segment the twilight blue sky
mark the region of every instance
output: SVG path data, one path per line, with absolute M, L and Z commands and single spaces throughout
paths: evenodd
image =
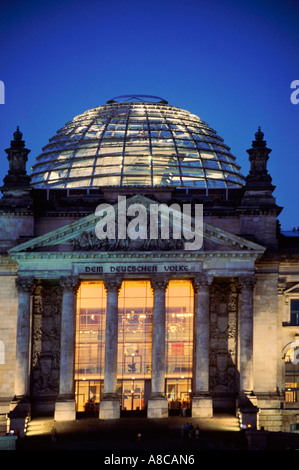
M 5 104 L 0 104 L 0 185 L 8 169 L 5 148 L 9 147 L 12 135 L 18 124 L 30 151 L 28 170 L 50 138 L 69 120 L 88 109 L 101 105 L 115 96 L 133 93 L 159 95 L 170 103 L 196 114 L 218 132 L 236 157 L 244 175 L 248 174 L 249 166 L 247 153 L 259 124 L 272 151 L 268 165 L 276 190 L 277 203 L 285 208 L 279 218 L 283 229 L 291 229 L 299 224 L 299 106 L 291 103 L 291 82 L 299 79 L 299 0 L 138 0 L 32 1 L 0 0 L 0 79 L 5 83 Z

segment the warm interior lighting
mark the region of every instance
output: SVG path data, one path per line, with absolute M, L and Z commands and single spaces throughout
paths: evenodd
M 145 381 L 151 381 L 153 291 L 149 280 L 124 280 L 119 293 L 118 352 L 117 375 L 122 408 L 133 409 L 144 406 Z M 103 282 L 99 281 L 85 281 L 81 283 L 77 297 L 76 359 L 75 368 L 77 411 L 83 411 L 90 408 L 97 409 L 103 388 L 105 347 L 106 291 Z M 193 306 L 194 296 L 191 281 L 187 280 L 170 280 L 166 293 L 166 336 L 165 340 L 166 360 L 166 374 L 167 380 L 178 380 L 174 389 L 169 381 L 171 400 L 180 398 L 185 401 L 190 399 L 192 371 L 193 339 Z M 126 383 L 130 379 L 130 386 Z

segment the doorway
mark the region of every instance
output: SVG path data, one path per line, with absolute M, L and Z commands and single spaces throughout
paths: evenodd
M 180 378 L 182 379 L 166 379 L 166 385 L 167 395 L 169 407 L 169 415 L 175 415 L 190 416 L 191 408 L 191 379 Z
M 137 380 L 131 379 L 133 380 L 124 380 L 122 386 L 122 411 L 139 411 L 143 409 L 145 405 L 144 400 L 144 380 Z

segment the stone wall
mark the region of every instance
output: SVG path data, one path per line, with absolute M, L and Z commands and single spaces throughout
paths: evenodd
M 16 357 L 16 335 L 17 315 L 18 301 L 17 292 L 15 286 L 15 265 L 10 261 L 8 257 L 1 257 L 0 262 L 0 297 L 1 301 L 0 314 L 0 339 L 1 343 L 0 366 L 0 415 L 8 412 L 9 408 L 9 404 L 14 394 L 15 363 Z
M 21 237 L 29 237 L 33 236 L 34 232 L 34 220 L 32 216 L 25 214 L 6 213 L 5 215 L 1 213 L 0 222 L 0 231 L 1 235 L 0 244 L 0 253 L 7 253 L 7 249 L 9 249 L 14 246 L 18 244 Z
M 277 371 L 277 339 L 278 335 L 277 324 L 277 273 L 257 273 L 257 280 L 254 293 L 254 385 L 254 393 L 273 393 L 277 391 L 278 382 Z

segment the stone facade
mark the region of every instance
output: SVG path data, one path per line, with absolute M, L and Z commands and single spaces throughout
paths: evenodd
M 199 250 L 186 252 L 174 240 L 166 244 L 95 245 L 88 234 L 94 234 L 97 219 L 94 213 L 97 202 L 116 202 L 117 189 L 98 190 L 96 197 L 85 191 L 41 190 L 29 189 L 27 179 L 6 181 L 0 206 L 1 237 L 0 242 L 0 416 L 9 416 L 12 424 L 25 415 L 54 415 L 56 420 L 76 419 L 74 372 L 76 292 L 81 281 L 88 279 L 103 279 L 107 291 L 105 373 L 103 398 L 99 419 L 114 419 L 120 416 L 117 388 L 117 324 L 118 292 L 123 279 L 150 279 L 154 294 L 151 391 L 148 404 L 148 418 L 167 417 L 168 405 L 164 389 L 165 379 L 165 291 L 169 279 L 191 279 L 194 287 L 194 319 L 192 409 L 193 416 L 210 417 L 219 410 L 229 410 L 244 416 L 254 416 L 253 423 L 270 431 L 288 430 L 299 422 L 299 402 L 285 400 L 285 358 L 291 345 L 298 340 L 299 326 L 290 322 L 290 299 L 299 299 L 299 253 L 295 238 L 290 246 L 288 239 L 277 231 L 277 217 L 281 211 L 272 195 L 273 188 L 262 160 L 269 156 L 262 138 L 258 133 L 250 154 L 251 172 L 243 189 L 184 192 L 168 188 L 167 199 L 183 204 L 191 199 L 204 205 L 203 247 Z M 150 201 L 165 201 L 166 192 L 138 188 L 138 198 L 147 208 Z M 128 190 L 128 201 L 136 201 L 136 197 Z M 15 190 L 16 201 L 12 207 L 10 198 Z

